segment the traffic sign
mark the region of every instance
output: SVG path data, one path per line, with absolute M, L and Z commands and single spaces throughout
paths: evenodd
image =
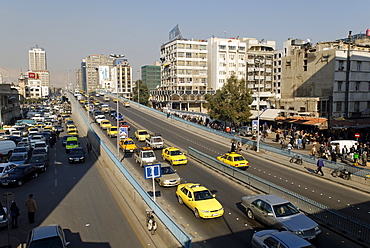
M 150 165 L 144 166 L 144 175 L 145 179 L 149 179 L 161 177 L 161 164 L 154 164 Z
M 355 133 L 355 138 L 359 138 L 360 136 L 360 134 L 359 133 Z
M 258 120 L 252 120 L 252 128 L 253 130 L 257 130 L 258 128 Z

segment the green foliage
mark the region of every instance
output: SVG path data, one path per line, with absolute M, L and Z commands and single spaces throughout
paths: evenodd
M 206 95 L 207 102 L 203 106 L 208 109 L 208 114 L 211 118 L 216 120 L 225 121 L 229 123 L 241 123 L 249 121 L 249 117 L 251 116 L 250 109 L 249 105 L 252 103 L 253 99 L 251 96 L 251 91 L 247 88 L 246 83 L 244 79 L 240 80 L 233 76 L 228 79 L 226 84 L 220 89 L 216 91 L 215 95 Z
M 138 97 L 141 105 L 149 106 L 149 91 L 146 85 L 142 83 L 142 81 L 137 79 L 136 84 L 137 85 L 134 89 L 133 87 L 133 98 L 132 98 L 134 102 L 138 102 Z M 139 97 L 138 94 L 138 88 L 137 86 L 139 86 Z

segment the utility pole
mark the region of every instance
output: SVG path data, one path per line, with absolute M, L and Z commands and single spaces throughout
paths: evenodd
M 346 75 L 345 100 L 345 118 L 348 119 L 349 117 L 349 95 L 350 77 L 350 54 L 352 38 L 352 34 L 351 36 L 352 31 L 349 31 L 348 40 L 347 58 L 346 71 Z

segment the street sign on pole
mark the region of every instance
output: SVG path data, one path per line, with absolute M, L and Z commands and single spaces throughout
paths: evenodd
M 119 136 L 121 139 L 129 137 L 128 136 L 128 128 L 126 127 L 119 127 Z
M 258 128 L 258 120 L 252 120 L 252 128 L 253 130 L 257 130 Z
M 144 175 L 145 179 L 152 179 L 153 197 L 154 203 L 156 200 L 155 187 L 154 178 L 158 178 L 162 176 L 161 173 L 161 164 L 154 164 L 150 165 L 144 166 Z
M 359 138 L 360 136 L 360 134 L 359 133 L 355 133 L 355 138 Z

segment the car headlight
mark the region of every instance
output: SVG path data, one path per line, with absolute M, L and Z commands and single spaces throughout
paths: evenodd
M 202 210 L 201 212 L 205 213 L 209 213 L 211 211 L 207 210 Z
M 16 180 L 12 179 L 14 180 L 9 180 L 9 182 L 16 182 Z
M 320 231 L 320 230 L 319 226 L 316 226 L 315 229 L 316 232 Z
M 295 231 L 293 231 L 293 233 L 300 236 L 301 235 L 303 235 L 303 232 L 299 230 Z

